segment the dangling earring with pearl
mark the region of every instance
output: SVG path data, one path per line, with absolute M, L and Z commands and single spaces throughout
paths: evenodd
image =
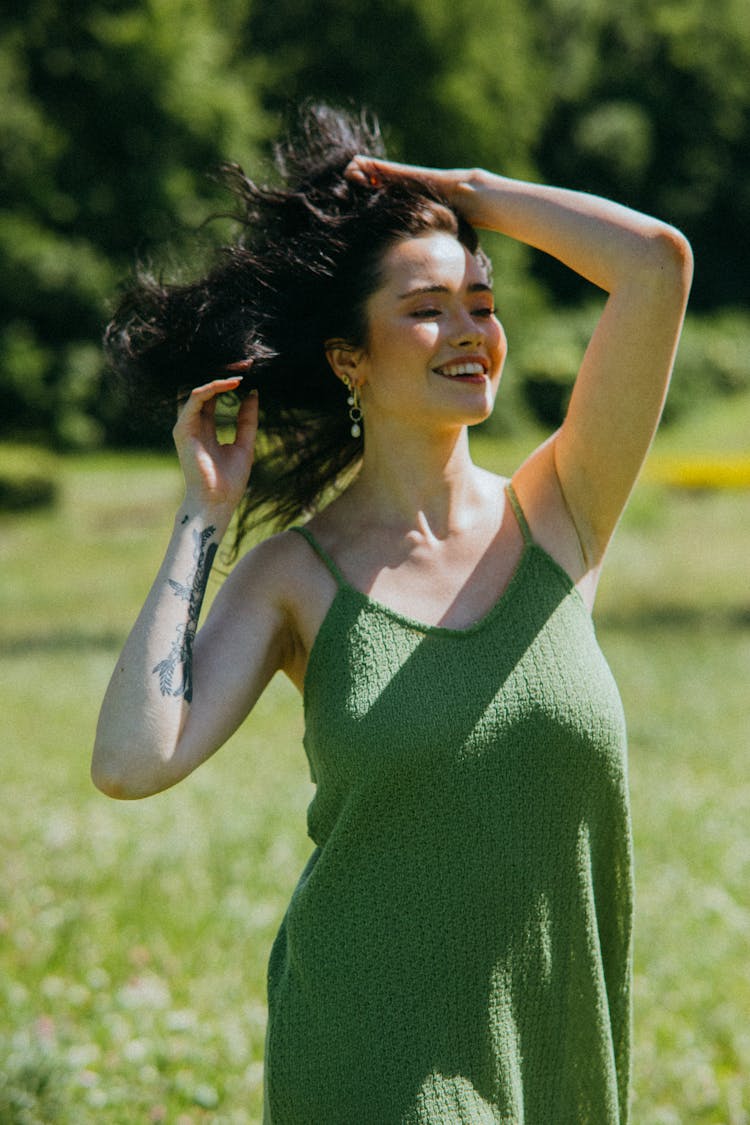
M 351 384 L 350 380 L 346 380 L 346 385 L 349 391 L 349 395 L 347 399 L 347 403 L 349 407 L 349 418 L 351 422 L 351 426 L 350 433 L 353 438 L 358 438 L 361 434 L 361 424 L 363 416 L 357 387 Z

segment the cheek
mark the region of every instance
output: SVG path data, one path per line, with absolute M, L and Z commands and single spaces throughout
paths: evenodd
M 502 355 L 505 355 L 507 351 L 507 339 L 503 327 L 499 321 L 492 322 L 492 328 L 490 336 L 490 345 L 492 349 Z
M 440 322 L 432 320 L 430 321 L 415 321 L 409 332 L 409 337 L 414 346 L 425 348 L 432 348 L 439 342 L 441 333 Z
M 414 321 L 406 324 L 394 325 L 393 331 L 380 341 L 379 355 L 381 359 L 401 364 L 408 363 L 410 355 L 417 363 L 420 358 L 434 352 L 440 345 L 440 328 L 435 322 Z

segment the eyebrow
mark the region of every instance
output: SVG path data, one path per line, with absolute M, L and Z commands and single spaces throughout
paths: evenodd
M 451 291 L 447 286 L 437 285 L 417 287 L 399 295 L 398 299 L 401 300 L 421 295 L 439 293 L 450 293 Z M 488 293 L 492 294 L 492 288 L 488 284 L 480 282 L 475 282 L 468 286 L 468 293 Z

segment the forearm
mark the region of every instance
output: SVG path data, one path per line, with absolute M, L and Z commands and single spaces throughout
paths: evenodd
M 475 226 L 496 231 L 550 254 L 608 293 L 671 260 L 677 264 L 685 251 L 685 240 L 674 228 L 644 214 L 591 194 L 514 180 L 478 169 L 459 174 L 454 193 L 455 204 Z
M 216 550 L 230 519 L 223 510 L 204 511 L 184 504 L 175 520 L 175 526 L 163 564 L 114 670 L 100 713 L 91 772 L 97 786 L 114 796 L 138 796 L 171 785 L 175 757 L 193 696 L 193 645 L 203 599 Z
M 587 193 L 516 180 L 480 169 L 441 170 L 356 156 L 347 168 L 347 176 L 355 182 L 377 186 L 381 181 L 398 180 L 427 185 L 448 200 L 474 227 L 494 230 L 551 255 L 610 294 L 634 281 L 672 285 L 675 279 L 689 272 L 690 250 L 685 238 L 668 224 L 614 202 Z

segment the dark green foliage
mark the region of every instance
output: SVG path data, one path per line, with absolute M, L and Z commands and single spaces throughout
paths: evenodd
M 525 176 L 533 170 L 530 154 L 554 98 L 554 90 L 539 82 L 541 61 L 535 53 L 536 20 L 523 0 L 474 0 L 473 4 L 454 0 L 388 0 L 374 4 L 365 0 L 294 0 L 280 5 L 273 0 L 254 0 L 248 30 L 248 47 L 263 54 L 269 64 L 268 79 L 261 87 L 266 103 L 281 110 L 291 101 L 307 96 L 367 104 L 383 119 L 394 157 L 441 166 L 482 165 Z
M 685 327 L 678 356 L 673 384 L 667 401 L 666 416 L 668 421 L 718 395 L 728 396 L 750 390 L 750 312 L 737 309 L 728 309 L 711 315 L 689 317 Z
M 750 32 L 745 0 L 629 0 L 614 6 L 603 0 L 474 0 L 284 0 L 29 0 L 0 14 L 0 390 L 0 436 L 49 441 L 64 446 L 168 441 L 168 426 L 142 419 L 130 429 L 127 410 L 103 372 L 99 340 L 118 286 L 138 256 L 175 275 L 169 261 L 188 268 L 229 229 L 220 223 L 194 234 L 207 215 L 227 204 L 210 173 L 223 159 L 238 160 L 255 173 L 286 108 L 304 96 L 365 105 L 380 115 L 393 157 L 440 165 L 481 165 L 512 174 L 600 192 L 674 222 L 690 237 L 697 255 L 693 307 L 704 315 L 687 343 L 672 410 L 678 411 L 706 390 L 724 391 L 745 378 L 741 368 L 705 377 L 698 341 L 710 331 L 705 315 L 725 306 L 747 307 L 750 300 Z M 500 300 L 510 293 L 510 320 L 522 322 L 525 341 L 538 329 L 540 347 L 551 331 L 545 309 L 554 303 L 577 307 L 590 296 L 581 282 L 548 258 L 500 249 L 497 273 Z M 554 348 L 549 366 L 519 357 L 513 369 L 526 377 L 525 398 L 544 413 L 559 411 L 565 383 Z M 552 334 L 578 342 L 578 313 L 570 325 L 558 325 Z M 716 336 L 737 331 L 732 319 L 716 321 Z
M 33 508 L 50 506 L 54 502 L 56 495 L 56 489 L 53 482 L 33 475 L 29 475 L 15 478 L 0 476 L 0 511 L 10 511 L 27 512 Z
M 264 131 L 264 118 L 254 99 L 250 63 L 236 55 L 236 22 L 245 19 L 243 9 L 176 0 L 160 3 L 106 3 L 101 0 L 30 0 L 13 15 L 0 16 L 0 86 L 3 108 L 0 137 L 4 198 L 0 203 L 0 383 L 3 390 L 2 435 L 39 435 L 64 446 L 96 443 L 106 429 L 117 428 L 118 407 L 103 381 L 99 339 L 116 286 L 138 255 L 147 256 L 169 238 L 177 244 L 215 208 L 221 196 L 207 174 L 231 151 L 250 157 Z
M 541 0 L 544 52 L 553 62 L 558 95 L 535 154 L 543 178 L 607 195 L 672 222 L 685 231 L 696 249 L 696 273 L 692 299 L 694 309 L 750 302 L 750 272 L 746 268 L 750 246 L 750 29 L 745 0 L 680 0 L 627 0 L 614 6 L 595 0 L 569 7 L 567 0 Z

